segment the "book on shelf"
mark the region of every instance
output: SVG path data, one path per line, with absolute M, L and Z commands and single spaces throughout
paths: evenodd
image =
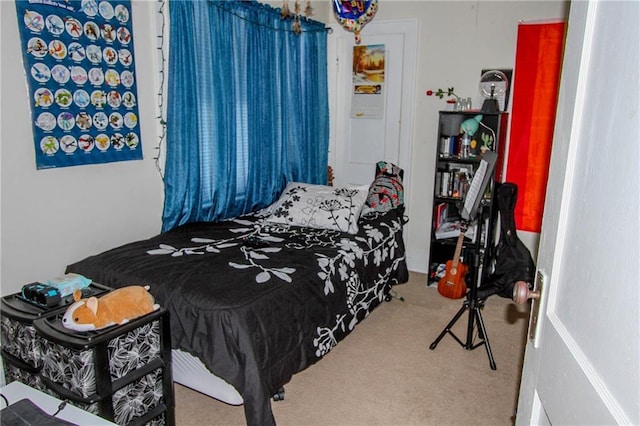
M 440 155 L 442 157 L 450 157 L 457 156 L 459 152 L 459 135 L 453 135 L 451 136 L 444 136 L 441 138 Z
M 474 173 L 472 164 L 454 163 L 448 163 L 446 169 L 440 170 L 436 173 L 436 195 L 445 197 L 460 198 L 464 198 L 469 188 Z
M 443 223 L 460 221 L 460 216 L 458 210 L 456 206 L 450 203 L 442 202 L 437 205 L 434 214 L 434 230 L 438 229 Z
M 436 210 L 434 216 L 434 229 L 435 229 L 439 228 L 440 224 L 445 221 L 446 216 L 447 212 L 446 213 L 447 207 L 448 207 L 446 203 L 439 203 L 436 208 Z
M 435 232 L 436 239 L 456 238 L 460 235 L 461 229 L 461 224 L 459 220 L 455 221 L 446 221 L 441 223 Z M 475 239 L 475 235 L 477 227 L 476 222 L 469 227 L 465 233 L 465 237 L 473 241 Z

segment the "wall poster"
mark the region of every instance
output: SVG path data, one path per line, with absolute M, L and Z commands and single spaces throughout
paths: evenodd
M 351 118 L 369 118 L 382 119 L 384 114 L 385 59 L 385 45 L 369 45 L 367 46 L 354 46 L 353 55 L 353 62 L 352 79 L 353 85 L 351 109 Z
M 37 169 L 42 169 L 80 165 L 142 159 L 135 70 L 130 0 L 15 0 L 30 102 Z

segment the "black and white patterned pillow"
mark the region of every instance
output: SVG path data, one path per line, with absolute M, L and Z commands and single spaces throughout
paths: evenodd
M 271 214 L 266 220 L 270 222 L 309 227 L 314 228 L 335 230 L 354 234 L 358 232 L 357 223 L 366 200 L 367 190 L 352 188 L 339 188 L 321 185 L 314 185 L 296 182 L 291 182 L 287 186 L 281 196 L 270 209 Z

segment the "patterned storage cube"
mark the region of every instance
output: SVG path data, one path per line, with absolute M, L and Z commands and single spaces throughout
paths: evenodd
M 115 422 L 119 424 L 125 424 L 148 413 L 151 407 L 157 408 L 161 406 L 164 400 L 163 385 L 162 377 L 163 373 L 162 369 L 157 369 L 134 382 L 129 384 L 115 392 L 113 396 L 114 416 Z
M 93 347 L 83 350 L 66 347 L 52 341 L 44 340 L 43 345 L 44 352 L 49 355 L 43 361 L 42 376 L 62 386 L 71 392 L 82 398 L 89 398 L 99 392 L 96 385 L 97 358 Z M 111 382 L 115 381 L 161 357 L 160 334 L 160 321 L 153 321 L 118 336 L 106 342 L 108 364 Z
M 3 297 L 0 304 L 1 315 L 0 320 L 0 328 L 3 358 L 12 363 L 14 367 L 24 369 L 30 375 L 34 374 L 43 366 L 43 338 L 37 334 L 33 323 L 36 319 L 48 317 L 64 311 L 69 304 L 73 302 L 72 296 L 64 297 L 55 307 L 47 308 L 35 305 L 24 300 L 19 292 Z M 111 289 L 93 282 L 89 287 L 83 290 L 83 297 L 102 294 Z M 6 383 L 11 382 L 7 376 Z
M 14 381 L 17 381 L 36 389 L 43 390 L 45 387 L 38 373 L 39 369 L 33 369 L 22 363 L 16 362 L 15 358 L 3 353 L 2 358 L 5 377 L 5 383 L 10 383 Z
M 6 310 L 3 310 L 3 315 L 0 320 L 3 357 L 8 358 L 5 354 L 8 354 L 23 362 L 32 369 L 37 370 L 42 367 L 42 343 L 43 339 L 38 336 L 32 324 L 27 321 L 20 321 L 14 318 L 8 316 Z
M 173 424 L 173 421 L 168 421 L 163 385 L 163 370 L 159 368 L 113 393 L 111 400 L 113 411 L 113 422 L 123 426 L 134 421 L 138 424 L 155 425 L 162 425 Z M 94 402 L 85 402 L 97 399 L 97 394 L 94 398 L 80 399 L 75 400 L 67 398 L 69 403 L 88 412 L 104 417 L 100 398 Z M 43 391 L 57 398 L 65 398 L 66 393 L 56 393 L 57 386 L 49 383 L 50 387 L 44 386 Z M 145 418 L 144 422 L 139 420 Z
M 42 380 L 50 393 L 83 409 L 120 424 L 136 423 L 173 424 L 174 420 L 173 408 L 174 404 L 171 370 L 171 355 L 168 312 L 163 308 L 123 325 L 92 332 L 75 332 L 62 327 L 60 314 L 33 322 L 38 333 L 44 338 L 42 351 L 46 354 L 40 374 Z

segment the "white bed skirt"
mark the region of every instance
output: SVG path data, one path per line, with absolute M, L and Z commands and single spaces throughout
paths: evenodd
M 243 405 L 243 398 L 234 387 L 223 379 L 218 377 L 211 373 L 199 359 L 188 353 L 178 349 L 172 349 L 172 363 L 173 381 L 219 400 L 232 405 Z

